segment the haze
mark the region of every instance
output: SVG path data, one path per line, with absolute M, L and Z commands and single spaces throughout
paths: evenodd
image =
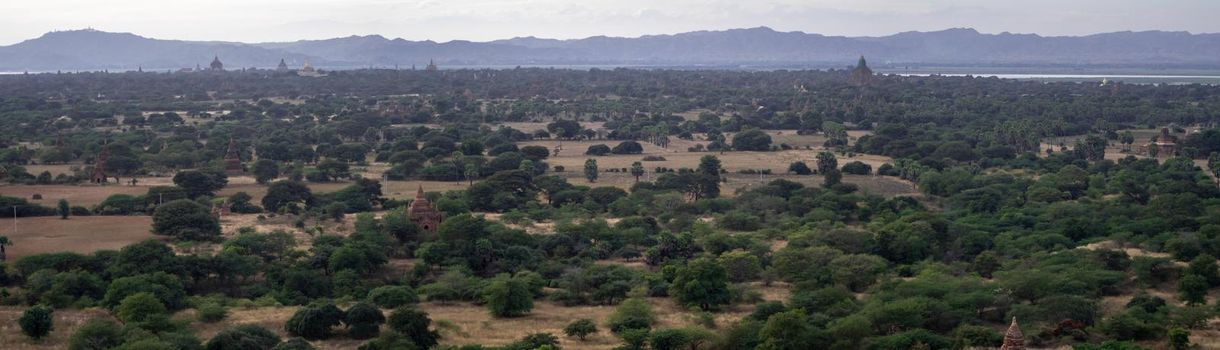
M 954 27 L 971 27 L 988 33 L 1013 32 L 1052 35 L 1078 35 L 1127 30 L 1178 30 L 1195 32 L 1220 32 L 1220 22 L 1209 17 L 1220 12 L 1220 2 L 1207 0 L 1094 0 L 1076 1 L 1046 0 L 1000 1 L 980 0 L 939 0 L 918 2 L 903 0 L 817 0 L 713 1 L 599 0 L 575 1 L 549 0 L 224 0 L 190 1 L 140 0 L 51 0 L 43 1 L 6 1 L 0 4 L 0 45 L 12 44 L 49 31 L 86 28 L 133 33 L 167 39 L 258 42 L 329 38 L 371 33 L 414 40 L 448 41 L 456 39 L 482 41 L 527 36 L 567 39 L 599 35 L 630 36 L 761 26 L 769 26 L 777 30 L 853 36 L 876 36 L 915 30 L 936 30 Z

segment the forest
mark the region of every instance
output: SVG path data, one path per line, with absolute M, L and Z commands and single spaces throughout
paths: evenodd
M 215 73 L 61 73 L 0 76 L 0 213 L 13 207 L 13 219 L 148 218 L 155 237 L 110 250 L 48 252 L 9 258 L 0 269 L 0 303 L 21 317 L 0 342 L 73 349 L 692 349 L 955 349 L 1000 347 L 1009 325 L 1018 321 L 1027 347 L 1088 349 L 1187 349 L 1219 346 L 1217 289 L 1220 285 L 1220 85 L 1047 82 L 975 77 L 877 75 L 862 83 L 843 70 L 773 71 L 518 68 L 426 71 L 376 69 L 328 72 L 324 77 L 260 70 Z M 476 305 L 492 320 L 519 319 L 522 335 L 509 342 L 470 343 L 464 330 L 434 311 Z M 44 202 L 9 193 L 55 186 L 109 192 L 97 203 Z M 604 317 L 561 319 L 562 329 L 530 329 L 531 318 L 547 309 L 607 308 Z M 240 310 L 288 310 L 289 319 L 273 327 L 232 321 Z M 445 217 L 439 227 L 424 229 L 405 210 L 423 198 Z M 81 311 L 94 315 L 64 335 L 57 314 Z M 882 193 L 861 183 L 883 180 L 911 187 L 911 193 Z M 802 160 L 757 166 L 744 160 L 788 153 Z M 391 193 L 392 182 L 418 184 L 423 197 Z M 26 244 L 0 235 L 0 259 Z M 213 214 L 217 207 L 253 224 L 236 225 Z M 102 154 L 107 183 L 91 184 Z M 237 152 L 242 170 L 225 169 L 229 152 Z M 216 323 L 224 326 L 206 336 L 198 329 Z M 424 191 L 433 182 L 454 188 Z

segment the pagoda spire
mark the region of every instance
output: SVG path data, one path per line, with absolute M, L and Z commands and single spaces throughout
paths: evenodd
M 418 187 L 416 197 L 416 199 L 425 198 L 425 193 L 423 189 L 422 190 L 422 185 L 421 183 Z
M 1015 316 L 1014 316 L 1010 325 L 1003 339 L 1003 343 L 999 350 L 1025 350 L 1023 333 L 1021 331 Z

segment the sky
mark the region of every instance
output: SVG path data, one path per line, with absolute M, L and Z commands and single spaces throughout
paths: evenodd
M 985 33 L 1009 32 L 1048 35 L 1080 35 L 1129 30 L 1167 30 L 1206 33 L 1220 32 L 1220 22 L 1213 18 L 1220 10 L 1220 0 L 749 0 L 253 0 L 1 0 L 0 5 L 0 45 L 8 45 L 53 31 L 90 28 L 114 32 L 128 32 L 159 39 L 214 40 L 249 42 L 287 41 L 378 34 L 391 38 L 444 41 L 455 40 L 487 41 L 521 36 L 566 39 L 600 35 L 633 37 L 642 35 L 767 26 L 777 30 L 851 36 L 879 36 L 908 31 L 926 31 L 969 26 Z

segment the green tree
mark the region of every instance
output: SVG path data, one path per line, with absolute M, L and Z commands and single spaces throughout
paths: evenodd
M 270 350 L 316 350 L 316 348 L 306 340 L 302 338 L 291 338 L 277 345 Z M 410 350 L 414 349 L 413 344 L 407 344 L 412 346 L 406 350 Z M 364 349 L 362 346 L 360 349 Z
M 53 308 L 43 305 L 36 305 L 25 310 L 17 321 L 24 335 L 34 339 L 40 339 L 48 335 L 53 328 Z
M 141 292 L 125 297 L 116 309 L 116 316 L 125 323 L 139 323 L 144 322 L 154 317 L 167 315 L 167 310 L 165 306 L 157 297 L 150 293 L 146 292 Z
M 584 174 L 586 178 L 589 182 L 596 182 L 599 176 L 599 172 L 598 165 L 595 159 L 587 159 L 584 165 Z
M 646 299 L 632 298 L 624 301 L 617 306 L 614 311 L 607 319 L 607 324 L 611 331 L 621 335 L 624 331 L 632 329 L 651 329 L 652 325 L 656 323 L 656 317 L 651 306 Z
M 761 130 L 755 129 L 750 129 L 733 134 L 732 145 L 733 149 L 741 151 L 770 151 L 772 140 L 770 136 Z
M 570 337 L 576 337 L 583 341 L 585 340 L 588 335 L 596 333 L 598 330 L 595 322 L 590 319 L 579 319 L 568 324 L 564 329 L 564 334 Z
M 533 306 L 533 295 L 525 281 L 505 275 L 500 275 L 483 288 L 482 294 L 490 313 L 496 317 L 516 317 L 529 313 Z
M 839 184 L 842 182 L 842 172 L 838 169 L 832 169 L 823 173 L 823 187 L 829 188 Z
M 278 335 L 263 327 L 252 324 L 244 324 L 226 328 L 218 333 L 206 342 L 204 349 L 209 350 L 266 350 L 271 349 L 281 342 Z
M 290 334 L 307 339 L 314 340 L 325 339 L 330 337 L 332 328 L 339 325 L 343 319 L 344 313 L 333 304 L 324 302 L 306 306 L 299 309 L 294 314 L 285 324 L 285 330 Z
M 266 184 L 280 176 L 279 166 L 277 162 L 269 159 L 260 159 L 253 164 L 252 172 L 258 184 Z
M 427 349 L 436 346 L 439 335 L 436 331 L 430 330 L 431 321 L 426 313 L 412 307 L 400 307 L 392 312 L 388 319 L 387 325 L 398 334 L 408 337 L 418 347 Z
M 165 235 L 187 240 L 210 240 L 219 237 L 221 228 L 218 221 L 211 214 L 210 209 L 192 200 L 180 199 L 158 206 L 153 216 L 153 232 L 160 235 Z
M 366 339 L 375 337 L 379 334 L 380 326 L 386 320 L 380 309 L 368 302 L 359 302 L 348 309 L 343 322 L 348 326 L 348 335 L 355 339 Z
M 711 155 L 706 155 L 700 158 L 700 163 L 696 171 L 697 178 L 694 183 L 697 189 L 696 199 L 703 198 L 715 198 L 719 197 L 720 191 L 721 174 L 723 170 L 720 160 L 716 157 Z
M 816 159 L 816 164 L 817 170 L 819 174 L 827 174 L 833 170 L 838 169 L 838 162 L 836 157 L 833 152 L 825 151 L 817 154 Z
M 302 183 L 294 181 L 278 181 L 271 184 L 268 189 L 261 202 L 264 209 L 270 212 L 277 212 L 284 208 L 301 206 L 306 207 L 310 206 L 313 201 L 312 193 L 308 187 Z
M 630 169 L 631 174 L 635 177 L 635 182 L 639 182 L 641 176 L 645 175 L 645 170 L 641 162 L 638 161 L 633 163 Z
M 790 164 L 787 171 L 794 174 L 801 175 L 809 175 L 813 173 L 812 169 L 810 169 L 806 163 L 802 161 L 798 161 Z
M 1197 275 L 1204 278 L 1210 287 L 1214 287 L 1220 285 L 1220 268 L 1218 268 L 1215 257 L 1209 254 L 1201 254 L 1190 261 L 1187 269 L 1187 273 Z
M 1181 298 L 1189 304 L 1206 304 L 1206 296 L 1209 289 L 1209 285 L 1205 277 L 1193 274 L 1188 274 L 1180 278 L 1178 285 L 1178 291 Z
M 1174 327 L 1169 330 L 1168 335 L 1169 343 L 1174 350 L 1183 350 L 1191 348 L 1190 338 L 1190 331 L 1179 327 Z
M 711 310 L 721 305 L 728 304 L 731 300 L 731 295 L 728 286 L 728 275 L 725 268 L 709 257 L 702 257 L 688 262 L 686 266 L 679 269 L 669 289 L 670 295 L 674 296 L 678 301 L 687 305 L 696 306 L 704 310 Z
M 391 309 L 407 305 L 418 302 L 418 298 L 416 292 L 408 286 L 381 286 L 370 291 L 368 295 L 368 300 L 381 307 Z
M 195 198 L 201 196 L 214 196 L 215 192 L 223 188 L 228 182 L 227 177 L 223 172 L 209 171 L 188 170 L 179 172 L 173 177 L 173 182 L 184 190 L 190 198 Z
M 70 338 L 68 348 L 70 350 L 105 350 L 113 348 L 122 343 L 122 331 L 120 326 L 116 322 L 104 317 L 98 317 L 90 320 L 80 327 L 76 331 Z
M 66 199 L 60 199 L 57 204 L 57 211 L 61 218 L 61 219 L 65 220 L 69 218 L 70 212 L 70 205 Z
M 759 332 L 759 336 L 763 341 L 757 349 L 770 350 L 789 350 L 812 349 L 817 347 L 813 345 L 811 338 L 814 332 L 803 309 L 797 309 L 772 315 Z
M 1207 163 L 1207 167 L 1210 172 L 1213 176 L 1217 185 L 1220 185 L 1220 152 L 1213 152 L 1209 154 Z

